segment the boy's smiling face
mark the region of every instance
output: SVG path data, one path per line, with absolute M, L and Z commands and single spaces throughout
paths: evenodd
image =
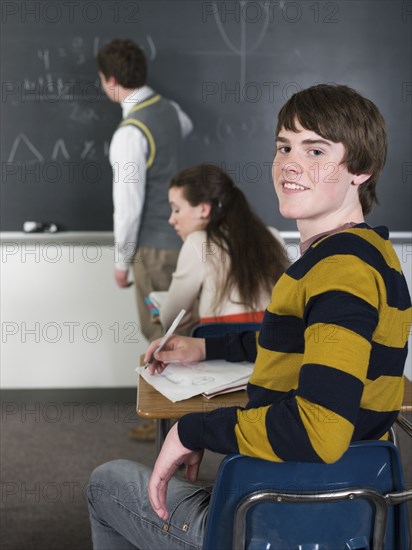
M 369 178 L 369 174 L 354 175 L 350 173 L 342 162 L 345 152 L 344 144 L 327 140 L 312 131 L 306 129 L 296 122 L 297 132 L 282 129 L 276 139 L 276 153 L 273 164 L 272 173 L 275 188 L 279 201 L 280 212 L 285 218 L 296 219 L 302 239 L 336 228 L 348 222 L 360 223 L 364 220 L 358 194 L 358 186 Z

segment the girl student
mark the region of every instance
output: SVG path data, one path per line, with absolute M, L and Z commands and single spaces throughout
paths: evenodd
M 228 322 L 261 322 L 274 285 L 289 265 L 283 242 L 279 234 L 275 229 L 267 227 L 252 210 L 244 194 L 225 171 L 213 164 L 198 164 L 183 170 L 173 177 L 169 186 L 169 200 L 172 211 L 169 222 L 183 241 L 177 264 L 167 296 L 161 307 L 159 320 L 166 330 L 183 307 L 188 313 L 181 323 L 181 329 L 188 331 L 195 323 Z

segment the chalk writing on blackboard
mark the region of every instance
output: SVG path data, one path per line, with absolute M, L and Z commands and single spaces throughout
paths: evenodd
M 66 160 L 70 160 L 70 156 L 67 150 L 66 144 L 65 143 L 63 139 L 58 139 L 53 148 L 53 150 L 51 156 L 52 160 L 57 160 L 57 159 L 60 155 L 64 157 Z
M 156 47 L 152 38 L 149 34 L 146 38 L 149 46 L 149 53 L 148 57 L 150 61 L 154 61 L 156 57 L 157 51 L 156 52 Z
M 240 59 L 240 84 L 242 88 L 245 84 L 246 80 L 246 55 L 256 50 L 261 43 L 266 33 L 269 23 L 269 13 L 267 3 L 264 3 L 263 8 L 265 15 L 263 26 L 257 38 L 252 46 L 248 48 L 246 42 L 247 30 L 246 26 L 247 22 L 243 16 L 240 20 L 240 47 L 235 46 L 228 36 L 224 28 L 220 15 L 219 14 L 218 5 L 215 1 L 214 4 L 215 8 L 214 13 L 215 20 L 221 36 L 230 50 L 238 55 Z M 239 1 L 242 11 L 247 4 L 247 1 Z
M 38 48 L 30 67 L 38 74 L 24 75 L 20 82 L 14 81 L 6 81 L 2 88 L 5 100 L 17 107 L 26 102 L 50 102 L 65 101 L 70 102 L 77 101 L 86 102 L 90 104 L 107 99 L 100 86 L 95 59 L 101 43 L 99 35 L 86 40 L 81 36 L 76 36 L 71 38 L 69 45 L 60 44 L 52 49 Z M 147 43 L 146 49 L 148 58 L 151 62 L 155 60 L 157 53 L 157 48 L 151 35 L 146 35 L 145 39 Z M 72 112 L 71 119 L 80 121 L 98 119 L 95 113 L 91 110 L 87 112 L 82 111 L 79 117 L 76 111 Z M 64 59 L 67 66 L 63 68 L 61 59 Z M 92 67 L 93 72 L 89 72 Z
M 27 137 L 25 134 L 19 134 L 15 139 L 12 145 L 8 159 L 9 163 L 14 161 L 17 155 L 17 152 L 21 144 L 25 145 L 33 155 L 33 161 L 37 161 L 41 162 L 45 161 L 43 156 L 34 145 Z
M 45 158 L 49 158 L 54 161 L 61 157 L 69 161 L 74 156 L 68 147 L 64 138 L 58 138 L 54 143 L 48 152 L 41 152 L 37 146 L 33 142 L 26 134 L 21 133 L 16 136 L 13 142 L 7 159 L 7 163 L 19 162 L 23 157 L 25 163 L 29 162 L 45 162 Z M 107 140 L 102 143 L 97 144 L 94 140 L 84 140 L 81 151 L 78 155 L 79 160 L 84 160 L 87 158 L 96 159 L 96 145 L 103 149 L 103 156 L 107 158 L 109 147 Z

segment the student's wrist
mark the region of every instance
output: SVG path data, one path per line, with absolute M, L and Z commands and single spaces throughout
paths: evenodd
M 115 269 L 119 271 L 128 271 L 130 267 L 130 264 L 126 262 L 120 261 L 115 263 Z
M 184 447 L 193 451 L 199 451 L 202 447 L 204 425 L 203 418 L 203 413 L 189 413 L 180 418 L 177 424 L 178 435 L 181 443 Z

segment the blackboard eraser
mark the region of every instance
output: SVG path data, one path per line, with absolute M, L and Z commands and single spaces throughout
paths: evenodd
M 57 224 L 50 222 L 43 222 L 27 221 L 23 223 L 23 232 L 28 233 L 37 233 L 41 232 L 48 233 L 55 233 L 59 231 Z

